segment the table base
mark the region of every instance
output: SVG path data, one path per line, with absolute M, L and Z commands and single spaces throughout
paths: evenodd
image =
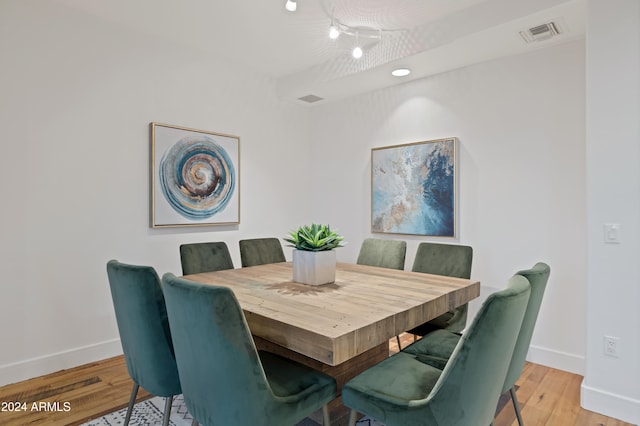
M 261 338 L 257 336 L 253 336 L 257 349 L 267 351 L 295 361 L 335 378 L 337 383 L 338 391 L 338 397 L 329 403 L 329 407 L 331 422 L 332 426 L 341 426 L 348 425 L 349 409 L 342 404 L 341 396 L 341 390 L 345 383 L 357 375 L 389 357 L 389 341 L 383 343 L 347 361 L 335 366 L 331 366 L 322 362 L 308 357 Z

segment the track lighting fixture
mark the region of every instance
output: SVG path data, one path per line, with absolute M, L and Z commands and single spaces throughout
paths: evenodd
M 363 55 L 363 49 L 359 38 L 365 38 L 377 40 L 382 40 L 382 30 L 373 28 L 363 27 L 354 27 L 343 24 L 333 17 L 332 16 L 331 24 L 329 28 L 329 38 L 335 40 L 344 34 L 355 38 L 355 45 L 352 51 L 352 56 L 357 59 L 361 58 Z
M 287 0 L 285 6 L 286 11 L 295 12 L 297 8 L 297 5 L 296 0 Z
M 384 30 L 379 28 L 375 28 L 362 26 L 353 26 L 347 25 L 339 21 L 334 15 L 335 9 L 332 7 L 324 9 L 331 21 L 328 30 L 328 36 L 331 40 L 335 40 L 344 35 L 356 38 L 352 53 L 353 58 L 358 59 L 363 56 L 363 48 L 358 39 L 362 38 L 374 39 L 379 41 L 382 40 L 382 33 L 389 31 L 398 31 L 396 30 Z M 293 12 L 296 11 L 297 7 L 296 0 L 287 0 L 285 6 L 286 10 Z

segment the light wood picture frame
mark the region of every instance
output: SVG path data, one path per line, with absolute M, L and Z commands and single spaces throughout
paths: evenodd
M 455 238 L 458 220 L 457 205 L 457 138 L 453 137 L 377 148 L 371 150 L 371 232 L 376 233 L 385 233 Z

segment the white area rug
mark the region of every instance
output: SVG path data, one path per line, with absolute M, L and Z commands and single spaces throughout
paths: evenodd
M 162 418 L 164 409 L 165 399 L 161 397 L 156 397 L 136 404 L 131 417 L 130 426 L 156 426 L 162 424 Z M 188 412 L 182 396 L 180 395 L 174 398 L 171 411 L 170 422 L 170 426 L 190 426 L 192 422 L 192 417 Z M 83 424 L 82 426 L 118 426 L 123 425 L 126 414 L 126 408 Z M 365 417 L 357 422 L 357 426 L 384 426 L 383 424 L 371 419 Z M 308 417 L 294 426 L 320 426 L 320 424 Z
M 153 398 L 136 404 L 133 411 L 130 422 L 130 426 L 152 426 L 161 425 L 164 410 L 165 398 L 159 397 L 153 397 Z M 169 425 L 174 426 L 190 426 L 192 422 L 192 417 L 188 412 L 181 394 L 173 399 Z M 83 426 L 114 426 L 123 425 L 126 414 L 126 408 L 116 412 L 108 414 L 102 417 L 83 424 Z

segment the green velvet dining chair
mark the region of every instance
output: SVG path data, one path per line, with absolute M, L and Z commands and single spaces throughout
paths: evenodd
M 404 270 L 406 251 L 406 242 L 401 240 L 396 240 L 373 238 L 367 238 L 362 242 L 356 262 L 357 264 L 364 265 L 382 267 L 391 269 Z
M 337 397 L 337 387 L 335 379 L 301 364 L 267 352 L 257 351 L 241 307 L 231 289 L 227 287 L 197 283 L 165 273 L 162 282 L 173 339 L 184 398 L 188 409 L 197 424 L 235 426 L 257 425 L 282 426 L 295 424 L 322 407 L 325 424 L 330 424 L 327 403 Z
M 226 242 L 205 242 L 203 243 L 194 243 L 184 244 L 179 247 L 182 270 L 183 275 L 195 274 L 221 270 L 234 269 L 233 262 Z
M 374 238 L 367 238 L 362 242 L 356 263 L 362 265 L 381 267 L 391 269 L 403 270 L 404 268 L 406 253 L 406 242 L 401 240 L 382 239 Z M 399 350 L 401 347 L 400 336 L 396 335 L 396 339 Z
M 459 278 L 470 279 L 473 255 L 473 249 L 469 246 L 449 244 L 423 242 L 418 245 L 412 271 Z M 443 329 L 459 333 L 465 328 L 467 320 L 468 304 L 464 304 L 408 331 L 415 336 L 423 336 L 437 329 Z
M 129 424 L 138 391 L 140 386 L 153 395 L 166 397 L 163 424 L 168 426 L 173 396 L 182 393 L 166 311 L 164 296 L 161 289 L 160 280 L 154 268 L 147 266 L 129 265 L 112 260 L 107 263 L 107 272 L 118 329 L 128 372 L 134 383 L 124 423 L 125 426 Z
M 277 238 L 257 238 L 255 239 L 250 239 L 240 240 L 239 245 L 242 267 L 247 267 L 273 263 L 285 262 L 286 260 L 281 243 Z
M 360 374 L 345 384 L 342 390 L 343 404 L 351 408 L 350 425 L 354 425 L 358 413 L 363 413 L 389 426 L 483 426 L 491 424 L 507 372 L 530 293 L 530 284 L 524 277 L 516 275 L 509 280 L 507 288 L 489 296 L 458 344 L 443 370 L 433 367 L 420 354 L 416 355 L 403 351 L 388 358 Z
M 523 421 L 516 395 L 516 382 L 522 373 L 544 294 L 550 274 L 550 267 L 546 263 L 538 262 L 530 269 L 520 271 L 515 274 L 525 277 L 529 281 L 531 288 L 531 293 L 525 313 L 521 329 L 519 333 L 503 387 L 502 393 L 509 391 L 519 425 L 523 426 Z M 419 355 L 430 360 L 431 365 L 443 369 L 462 337 L 458 334 L 442 330 L 437 330 L 425 336 L 417 342 L 404 349 L 404 352 L 415 355 Z

